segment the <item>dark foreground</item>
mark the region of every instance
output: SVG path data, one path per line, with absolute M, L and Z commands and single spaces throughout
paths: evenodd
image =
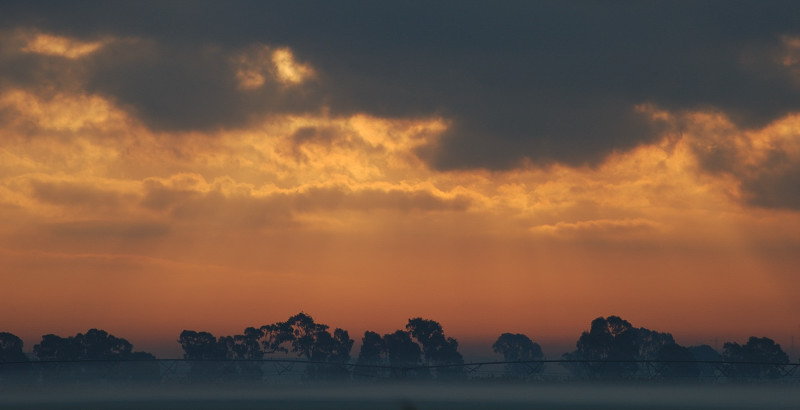
M 453 409 L 756 409 L 800 409 L 800 390 L 796 384 L 780 385 L 751 385 L 603 384 L 564 383 L 550 384 L 352 384 L 261 385 L 252 387 L 236 386 L 107 386 L 52 386 L 20 387 L 12 390 L 3 389 L 0 398 L 0 409 L 294 409 L 298 410 L 325 409 L 390 409 L 394 410 Z

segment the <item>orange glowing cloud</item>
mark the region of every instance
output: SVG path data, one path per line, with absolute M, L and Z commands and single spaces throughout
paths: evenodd
M 556 165 L 543 169 L 530 166 L 503 172 L 441 172 L 428 168 L 416 154 L 417 148 L 434 143 L 448 125 L 443 119 L 386 120 L 362 115 L 337 118 L 326 116 L 272 116 L 252 129 L 221 131 L 211 135 L 153 133 L 97 95 L 59 95 L 46 99 L 18 90 L 9 90 L 0 97 L 1 106 L 18 113 L 4 133 L 3 162 L 6 197 L 27 205 L 29 210 L 59 207 L 75 211 L 77 203 L 87 206 L 86 215 L 95 214 L 90 205 L 123 207 L 122 216 L 148 214 L 157 217 L 203 213 L 203 206 L 193 213 L 187 209 L 209 200 L 208 211 L 231 201 L 266 214 L 274 211 L 295 220 L 313 216 L 337 219 L 337 212 L 376 209 L 451 209 L 474 217 L 495 219 L 499 226 L 538 234 L 576 232 L 612 233 L 617 236 L 647 230 L 673 230 L 677 218 L 701 218 L 708 213 L 741 212 L 736 177 L 749 178 L 780 151 L 790 165 L 798 158 L 795 117 L 789 117 L 757 132 L 735 132 L 733 138 L 720 139 L 736 130 L 723 119 L 698 112 L 685 118 L 690 125 L 682 137 L 669 136 L 657 143 L 610 156 L 604 164 L 594 168 L 573 168 Z M 704 171 L 709 167 L 711 152 L 723 152 L 729 170 L 717 177 Z M 21 139 L 20 129 L 30 136 Z
M 797 157 L 794 116 L 754 133 L 738 132 L 724 141 L 716 135 L 731 135 L 733 125 L 718 117 L 697 113 L 687 116 L 690 126 L 682 137 L 667 136 L 663 141 L 611 156 L 597 168 L 573 168 L 555 165 L 545 169 L 529 167 L 502 172 L 441 172 L 430 169 L 415 155 L 418 148 L 433 143 L 448 126 L 443 119 L 387 120 L 360 115 L 335 119 L 325 115 L 269 117 L 256 128 L 205 135 L 185 134 L 169 135 L 150 132 L 100 97 L 59 95 L 46 99 L 13 89 L 0 96 L 3 106 L 18 113 L 5 134 L 3 198 L 39 215 L 62 215 L 61 219 L 96 217 L 101 206 L 120 217 L 198 218 L 231 206 L 223 225 L 234 215 L 252 215 L 241 220 L 246 226 L 256 220 L 326 221 L 334 226 L 348 226 L 353 212 L 367 212 L 371 209 L 450 210 L 478 220 L 490 220 L 499 229 L 543 235 L 593 235 L 638 238 L 645 232 L 671 234 L 714 213 L 741 213 L 739 185 L 733 177 L 748 177 L 778 149 L 790 162 Z M 703 171 L 709 166 L 708 151 L 726 151 L 726 163 L 737 167 L 716 177 Z M 21 138 L 17 132 L 24 128 L 31 137 Z
M 96 51 L 111 41 L 109 40 L 104 40 L 88 42 L 61 36 L 42 33 L 37 33 L 27 40 L 26 44 L 22 47 L 21 51 L 28 53 L 33 53 L 54 56 L 64 57 L 70 59 L 77 59 L 88 55 Z
M 297 63 L 291 50 L 287 48 L 279 48 L 272 52 L 271 59 L 276 69 L 276 73 L 279 80 L 286 84 L 298 84 L 303 82 L 314 75 L 314 70 L 306 64 Z
M 713 321 L 719 333 L 738 335 L 740 320 L 771 330 L 741 304 L 759 306 L 759 311 L 785 323 L 800 306 L 788 290 L 800 286 L 794 272 L 800 218 L 794 213 L 748 208 L 743 183 L 765 172 L 783 172 L 798 161 L 798 116 L 789 116 L 758 130 L 740 130 L 720 115 L 698 112 L 678 114 L 648 109 L 663 120 L 684 124 L 684 134 L 666 134 L 658 141 L 611 155 L 596 167 L 534 166 L 530 164 L 506 171 L 440 171 L 430 168 L 417 154 L 419 148 L 435 144 L 450 125 L 445 117 L 389 119 L 360 114 L 336 117 L 326 113 L 266 116 L 245 128 L 198 132 L 154 132 L 101 95 L 62 93 L 47 97 L 11 88 L 0 93 L 1 108 L 14 113 L 0 131 L 0 261 L 18 274 L 9 281 L 15 287 L 46 295 L 32 302 L 25 291 L 3 300 L 1 308 L 25 319 L 8 320 L 9 329 L 24 328 L 32 338 L 40 331 L 70 333 L 92 326 L 117 326 L 146 338 L 170 340 L 184 326 L 232 333 L 304 310 L 357 334 L 367 328 L 384 332 L 413 315 L 435 317 L 457 336 L 478 339 L 513 330 L 561 340 L 577 335 L 591 318 L 611 313 L 697 341 L 709 335 L 705 323 Z M 153 329 L 141 317 L 159 317 Z M 698 317 L 682 324 L 674 317 Z M 713 172 L 715 160 L 724 172 Z
M 12 109 L 14 113 L 11 126 L 23 126 L 27 123 L 36 126 L 37 132 L 56 131 L 68 131 L 73 132 L 86 129 L 125 121 L 125 115 L 105 100 L 98 96 L 57 94 L 48 98 L 42 98 L 26 91 L 12 89 L 0 95 L 0 109 Z
M 235 73 L 240 89 L 247 90 L 253 90 L 262 86 L 271 78 L 286 86 L 298 85 L 315 77 L 315 70 L 309 65 L 296 61 L 293 52 L 288 47 L 274 48 L 268 46 L 250 47 L 249 49 L 232 60 L 237 67 Z

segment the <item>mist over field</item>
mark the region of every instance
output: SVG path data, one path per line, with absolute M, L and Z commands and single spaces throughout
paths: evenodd
M 769 338 L 752 337 L 744 344 L 727 342 L 721 354 L 708 345 L 687 347 L 677 344 L 669 333 L 640 328 L 617 316 L 595 318 L 576 343 L 577 349 L 563 354 L 561 359 L 545 359 L 540 346 L 523 334 L 502 333 L 490 348 L 504 359 L 469 363 L 458 350 L 458 341 L 447 336 L 438 321 L 411 317 L 404 329 L 382 335 L 367 330 L 355 358 L 351 353 L 354 341 L 344 329 L 333 330 L 301 312 L 285 321 L 246 329 L 243 334 L 217 337 L 207 332 L 184 330 L 177 339 L 184 353 L 184 359 L 158 359 L 148 352 L 136 351 L 127 340 L 97 329 L 64 338 L 49 333 L 34 347 L 31 359 L 24 353 L 22 340 L 10 333 L 0 333 L 0 409 L 141 409 L 402 409 L 581 409 L 663 409 L 684 408 L 707 409 L 779 409 L 796 407 L 800 363 L 791 362 L 785 352 Z
M 4 392 L 0 398 L 0 407 L 7 409 L 83 409 L 89 408 L 120 409 L 374 409 L 400 410 L 447 409 L 692 409 L 796 409 L 798 401 L 797 385 L 718 385 L 615 383 L 554 383 L 532 384 L 506 383 L 393 383 L 371 384 L 339 383 L 279 384 L 259 386 L 235 385 L 163 386 L 44 386 Z

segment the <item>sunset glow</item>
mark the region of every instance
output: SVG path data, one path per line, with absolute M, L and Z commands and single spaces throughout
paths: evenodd
M 238 122 L 186 127 L 122 92 L 127 63 L 146 71 L 167 59 L 156 34 L 98 30 L 101 35 L 38 26 L 10 27 L 37 34 L 26 41 L 6 41 L 1 51 L 5 60 L 33 65 L 43 80 L 3 80 L 0 90 L 0 263 L 5 292 L 0 302 L 0 328 L 21 336 L 29 349 L 44 333 L 71 334 L 94 327 L 117 334 L 160 356 L 178 356 L 175 340 L 182 329 L 206 330 L 222 335 L 280 320 L 304 310 L 323 323 L 347 329 L 356 340 L 366 329 L 389 333 L 414 315 L 435 319 L 466 346 L 488 344 L 502 332 L 522 332 L 546 346 L 570 347 L 594 317 L 615 314 L 641 326 L 671 332 L 681 344 L 717 343 L 755 335 L 772 337 L 788 349 L 791 337 L 799 335 L 800 195 L 791 181 L 800 181 L 800 110 L 790 109 L 759 125 L 743 125 L 735 112 L 700 104 L 682 106 L 642 98 L 629 106 L 630 116 L 659 130 L 655 136 L 605 148 L 597 160 L 567 159 L 552 145 L 553 157 L 542 160 L 522 143 L 513 166 L 438 166 L 440 151 L 452 149 L 461 119 L 448 108 L 389 113 L 379 104 L 357 106 L 347 94 L 339 107 L 335 98 L 320 98 L 312 108 L 292 109 L 334 82 L 344 69 L 286 41 L 251 43 L 245 46 L 204 40 L 164 68 L 191 67 L 191 59 L 219 64 L 218 80 Z M 797 99 L 797 33 L 780 33 L 770 46 L 785 52 L 766 65 L 791 71 Z M 577 122 L 595 107 L 580 107 L 571 112 Z M 198 104 L 188 100 L 163 99 L 165 104 Z M 120 76 L 96 72 L 104 64 Z M 394 84 L 374 84 L 390 94 Z M 206 85 L 204 73 L 188 72 Z

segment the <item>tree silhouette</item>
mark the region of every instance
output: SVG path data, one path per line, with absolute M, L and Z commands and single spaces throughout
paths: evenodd
M 627 321 L 617 316 L 610 316 L 606 318 L 600 317 L 592 321 L 589 333 L 584 331 L 576 344 L 577 350 L 563 355 L 566 360 L 587 360 L 596 362 L 577 363 L 571 366 L 569 370 L 578 375 L 590 378 L 628 378 L 634 375 L 638 369 L 637 360 L 651 360 L 656 358 L 657 353 L 664 345 L 674 344 L 674 340 L 670 334 L 656 332 L 643 328 L 635 328 Z
M 49 334 L 42 336 L 41 342 L 33 347 L 33 351 L 35 355 L 39 360 L 46 361 L 60 361 L 79 360 L 83 358 L 81 347 L 73 337 L 63 338 L 53 334 Z
M 390 366 L 392 366 L 392 376 L 397 377 L 417 377 L 430 374 L 426 370 L 414 368 L 422 365 L 422 351 L 417 343 L 412 340 L 410 332 L 398 330 L 393 333 L 389 334 L 383 336 L 383 345 L 385 349 Z
M 503 355 L 504 361 L 521 361 L 542 360 L 543 354 L 540 345 L 532 341 L 528 336 L 522 334 L 502 333 L 492 346 L 494 352 Z M 543 368 L 543 363 L 528 363 L 524 364 L 506 364 L 505 368 L 507 376 L 518 378 L 524 378 L 534 373 L 539 373 Z
M 14 334 L 6 332 L 0 332 L 0 363 L 19 362 L 28 362 L 28 358 L 23 351 L 23 341 Z
M 459 365 L 464 363 L 463 357 L 458 351 L 458 343 L 455 339 L 446 337 L 442 327 L 437 321 L 419 318 L 410 318 L 405 328 L 415 340 L 420 344 L 424 356 L 424 360 L 427 365 L 438 366 Z M 437 377 L 442 378 L 455 378 L 463 376 L 463 368 L 459 366 L 443 367 L 436 369 Z
M 34 346 L 34 352 L 40 360 L 129 360 L 135 357 L 142 359 L 147 358 L 154 358 L 149 353 L 132 351 L 132 344 L 125 339 L 115 337 L 102 330 L 91 329 L 84 334 L 80 333 L 73 337 L 63 338 L 53 334 L 43 335 L 41 343 Z
M 780 346 L 771 339 L 764 337 L 760 338 L 756 337 L 750 337 L 748 341 L 744 346 L 733 342 L 724 343 L 723 357 L 726 361 L 735 362 L 768 363 L 784 364 L 789 362 L 788 356 L 783 351 Z M 731 365 L 729 369 L 729 376 L 740 379 L 755 378 L 760 378 L 775 379 L 781 376 L 781 369 L 775 365 L 742 363 Z
M 311 367 L 314 377 L 339 378 L 349 376 L 349 370 L 342 365 L 350 361 L 350 351 L 354 342 L 349 336 L 347 331 L 337 328 L 332 335 L 328 331 L 322 330 L 317 332 L 311 354 L 310 360 L 318 362 L 325 362 L 332 363 L 332 365 L 316 364 Z
M 180 335 L 178 341 L 184 351 L 184 359 L 191 360 L 218 360 L 227 358 L 227 351 L 224 344 L 218 343 L 217 338 L 210 333 L 203 331 L 199 332 L 188 330 L 183 330 Z
M 0 385 L 15 382 L 26 383 L 31 375 L 31 368 L 28 357 L 23 353 L 23 341 L 14 334 L 6 332 L 0 332 L 0 365 Z
M 249 327 L 244 330 L 243 334 L 225 337 L 221 337 L 219 341 L 224 347 L 227 353 L 228 359 L 239 360 L 235 364 L 240 379 L 244 381 L 258 381 L 262 379 L 263 375 L 263 371 L 259 362 L 264 356 L 259 340 L 263 335 L 262 331 L 253 327 Z
M 344 377 L 348 372 L 342 364 L 349 362 L 351 349 L 354 342 L 349 336 L 348 332 L 338 328 L 331 334 L 327 325 L 315 323 L 311 316 L 302 312 L 290 317 L 287 321 L 263 326 L 261 329 L 263 336 L 262 346 L 267 354 L 279 352 L 287 353 L 291 352 L 302 358 L 317 362 L 328 362 L 333 365 L 316 364 L 307 366 L 306 375 L 311 378 L 330 377 Z
M 696 360 L 689 349 L 674 343 L 663 345 L 656 356 L 656 360 L 667 362 L 667 363 L 660 363 L 660 373 L 662 377 L 669 378 L 697 378 L 699 375 L 699 369 L 697 363 L 685 363 L 688 362 L 695 362 Z M 669 362 L 685 362 L 683 363 L 668 363 Z
M 180 335 L 178 340 L 184 352 L 184 359 L 192 361 L 190 364 L 189 377 L 190 381 L 195 382 L 205 382 L 223 379 L 235 378 L 236 372 L 235 367 L 228 363 L 222 361 L 229 358 L 225 341 L 217 339 L 213 334 L 203 331 L 199 332 L 190 330 L 183 330 Z
M 220 349 L 224 351 L 227 358 L 235 360 L 259 360 L 264 357 L 264 353 L 261 348 L 260 340 L 263 336 L 263 332 L 259 329 L 248 327 L 243 334 L 231 336 L 220 337 L 218 341 Z
M 701 345 L 697 346 L 691 346 L 687 348 L 697 362 L 705 362 L 722 361 L 723 359 L 721 355 L 715 349 L 708 345 Z M 716 376 L 716 371 L 715 366 L 709 363 L 697 363 L 699 373 L 698 376 L 702 378 L 711 378 Z
M 370 331 L 365 331 L 357 360 L 357 364 L 364 366 L 376 366 L 385 364 L 385 360 L 384 353 L 386 350 L 383 339 L 378 333 Z M 375 378 L 383 373 L 379 368 L 359 368 L 356 375 L 363 377 Z
M 327 326 L 315 323 L 312 317 L 302 312 L 291 317 L 279 327 L 284 331 L 288 331 L 289 333 L 286 338 L 290 343 L 292 347 L 292 352 L 295 352 L 299 357 L 303 357 L 307 359 L 311 359 L 314 352 L 315 343 L 319 334 L 327 331 Z
M 358 363 L 365 365 L 387 365 L 393 367 L 389 374 L 393 377 L 402 377 L 425 378 L 434 376 L 430 370 L 421 366 L 435 366 L 435 376 L 441 379 L 464 378 L 463 368 L 457 366 L 464 363 L 463 358 L 458 351 L 458 343 L 455 339 L 446 337 L 441 325 L 436 321 L 420 318 L 411 318 L 406 325 L 406 330 L 398 330 L 382 337 L 377 333 L 369 331 L 365 332 L 358 358 Z M 374 377 L 384 372 L 378 369 L 359 369 L 359 375 Z
M 635 328 L 634 330 L 636 337 L 634 342 L 637 352 L 635 357 L 639 360 L 653 360 L 657 359 L 660 352 L 665 346 L 676 345 L 673 337 L 671 334 L 654 331 L 644 328 Z
M 327 325 L 315 323 L 312 317 L 302 312 L 283 322 L 264 325 L 259 328 L 247 327 L 242 334 L 217 338 L 207 332 L 183 331 L 178 340 L 184 351 L 184 358 L 190 360 L 207 361 L 192 363 L 192 373 L 195 379 L 200 380 L 222 379 L 227 380 L 260 380 L 263 376 L 261 364 L 257 361 L 276 354 L 288 355 L 293 353 L 296 357 L 319 363 L 306 365 L 306 376 L 312 378 L 348 376 L 350 372 L 342 365 L 349 362 L 353 341 L 349 336 L 347 331 L 337 328 L 331 333 Z M 233 360 L 229 363 L 218 362 L 225 359 Z M 218 363 L 208 363 L 215 359 Z
M 44 335 L 41 342 L 33 347 L 33 352 L 40 361 L 82 361 L 81 365 L 72 365 L 65 372 L 56 374 L 55 378 L 90 379 L 100 378 L 113 380 L 126 379 L 148 380 L 159 378 L 158 364 L 154 361 L 155 357 L 149 353 L 132 351 L 132 344 L 123 338 L 118 338 L 102 330 L 90 329 L 89 331 L 65 338 L 52 334 Z M 143 362 L 138 364 L 121 365 L 121 361 L 132 361 Z M 87 361 L 97 361 L 102 363 L 95 364 L 85 363 Z

